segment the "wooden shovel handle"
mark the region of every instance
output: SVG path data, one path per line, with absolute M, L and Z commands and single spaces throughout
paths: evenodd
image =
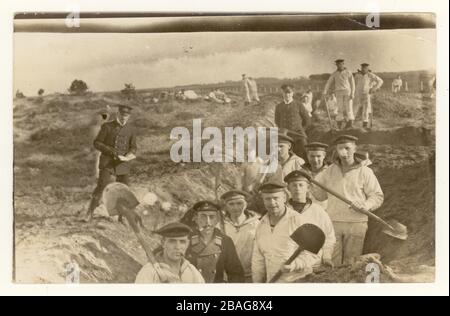
M 317 186 L 336 197 L 348 205 L 354 210 L 361 213 L 366 215 L 372 218 L 378 222 L 385 226 L 391 230 L 395 230 L 392 226 L 382 219 L 373 213 L 357 207 L 349 200 L 342 195 L 327 187 L 317 181 L 313 179 L 310 179 L 311 183 L 312 183 Z
M 294 253 L 291 256 L 285 263 L 285 265 L 288 265 L 292 263 L 299 255 L 304 249 L 302 247 L 298 247 Z M 269 283 L 274 283 L 282 276 L 283 272 L 280 270 L 270 279 Z

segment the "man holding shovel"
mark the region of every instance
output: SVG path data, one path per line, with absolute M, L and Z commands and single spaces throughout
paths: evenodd
M 328 199 L 328 206 L 327 211 L 333 223 L 336 234 L 336 244 L 333 256 L 333 262 L 335 266 L 352 264 L 356 258 L 362 254 L 365 236 L 367 231 L 368 216 L 355 210 L 355 208 L 370 212 L 374 211 L 382 205 L 384 197 L 381 187 L 373 171 L 367 166 L 368 160 L 363 160 L 355 156 L 357 138 L 351 135 L 341 135 L 333 142 L 336 146 L 337 156 L 332 165 L 318 175 L 314 180 L 326 187 L 331 188 L 353 204 L 350 206 L 334 195 L 327 192 L 317 186 L 313 186 L 313 194 L 320 201 Z
M 253 251 L 252 264 L 253 283 L 264 283 L 270 281 L 279 271 L 284 272 L 278 282 L 293 282 L 313 272 L 313 266 L 320 264 L 321 258 L 319 255 L 308 251 L 302 251 L 290 264 L 285 264 L 298 247 L 298 244 L 291 239 L 291 235 L 302 225 L 302 219 L 300 214 L 287 205 L 286 185 L 284 183 L 271 182 L 264 184 L 261 188 L 261 192 L 264 204 L 268 212 L 261 220 L 256 232 L 255 243 Z

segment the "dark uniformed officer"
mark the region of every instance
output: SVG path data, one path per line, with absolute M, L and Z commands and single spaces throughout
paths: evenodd
M 284 85 L 281 87 L 283 94 L 283 102 L 277 105 L 275 111 L 275 122 L 278 128 L 283 128 L 296 133 L 296 134 L 291 136 L 294 138 L 294 152 L 300 157 L 306 160 L 305 146 L 307 143 L 307 135 L 304 129 L 310 125 L 310 116 L 304 105 L 294 100 L 294 90 L 292 85 Z
M 197 227 L 191 238 L 191 244 L 187 252 L 186 258 L 198 269 L 207 283 L 245 283 L 244 271 L 233 242 L 231 238 L 225 235 L 216 227 L 219 222 L 219 207 L 213 203 L 208 201 L 202 201 L 195 204 L 193 209 L 195 213 L 194 219 L 197 224 Z
M 131 115 L 132 107 L 125 105 L 119 105 L 118 115 L 116 120 L 103 124 L 100 131 L 94 141 L 94 147 L 101 152 L 99 167 L 100 171 L 97 186 L 94 192 L 88 211 L 88 219 L 91 219 L 94 211 L 98 205 L 104 188 L 111 182 L 111 177 L 116 175 L 116 181 L 129 185 L 130 161 L 124 161 L 122 157 L 132 154 L 135 155 L 137 150 L 135 129 L 128 121 Z

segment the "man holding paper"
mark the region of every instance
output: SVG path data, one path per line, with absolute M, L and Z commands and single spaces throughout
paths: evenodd
M 88 220 L 92 219 L 93 211 L 98 207 L 103 190 L 111 181 L 114 175 L 117 181 L 129 185 L 130 161 L 136 158 L 135 154 L 137 150 L 136 139 L 136 132 L 134 127 L 128 122 L 132 111 L 132 107 L 128 105 L 119 105 L 117 119 L 113 121 L 103 124 L 99 133 L 94 141 L 94 147 L 101 152 L 99 167 L 99 176 L 97 186 L 93 193 L 88 212 Z

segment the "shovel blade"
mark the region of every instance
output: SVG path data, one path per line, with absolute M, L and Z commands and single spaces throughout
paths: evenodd
M 403 240 L 407 240 L 408 236 L 408 231 L 406 226 L 402 224 L 395 220 L 389 220 L 388 223 L 393 229 L 388 228 L 384 228 L 382 232 L 386 234 L 397 239 Z

